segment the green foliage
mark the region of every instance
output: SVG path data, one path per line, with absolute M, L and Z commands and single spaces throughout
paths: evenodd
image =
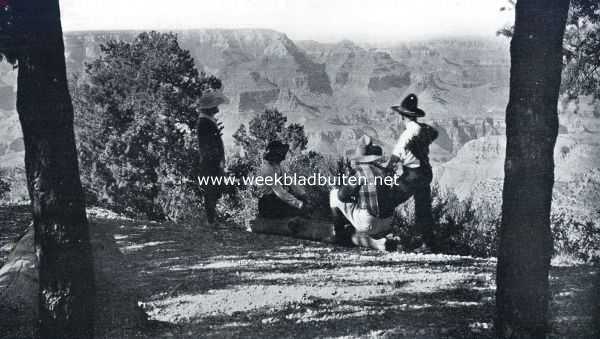
M 0 171 L 0 199 L 4 199 L 6 196 L 9 191 L 10 193 L 11 186 L 9 182 L 5 180 L 7 179 L 2 171 Z
M 220 199 L 217 205 L 217 212 L 221 218 L 239 226 L 244 229 L 249 230 L 249 222 L 255 219 L 258 212 L 258 204 L 259 194 L 256 187 L 246 187 L 242 188 L 236 188 L 234 193 L 225 195 L 222 199 Z
M 294 123 L 286 127 L 280 134 L 281 138 L 286 141 L 290 145 L 290 149 L 291 153 L 298 153 L 307 148 L 308 140 L 305 134 L 304 130 L 304 126 Z
M 281 133 L 283 132 L 287 118 L 276 109 L 268 109 L 254 118 L 249 123 L 249 134 L 256 141 L 260 142 L 261 146 L 265 146 L 270 142 L 276 139 L 281 139 Z
M 450 254 L 469 255 L 487 257 L 495 255 L 497 247 L 497 230 L 500 224 L 500 216 L 499 211 L 484 203 L 476 205 L 471 198 L 460 200 L 452 190 L 442 190 L 435 183 L 432 187 L 432 211 L 434 222 L 433 230 L 434 234 L 432 249 L 436 252 Z M 414 212 L 414 202 L 413 199 L 397 208 L 394 232 L 400 239 L 404 247 L 410 249 L 419 246 L 422 242 L 420 229 L 415 225 Z
M 299 124 L 291 124 L 286 127 L 287 118 L 276 109 L 267 109 L 262 113 L 254 117 L 248 124 L 248 129 L 243 123 L 233 135 L 235 145 L 241 148 L 243 154 L 255 165 L 260 164 L 260 158 L 268 143 L 274 140 L 280 140 L 289 144 L 291 153 L 298 153 L 306 149 L 308 142 L 303 126 Z
M 303 153 L 309 141 L 301 124 L 290 124 L 286 126 L 287 118 L 276 109 L 268 109 L 253 118 L 248 125 L 248 129 L 243 123 L 233 135 L 234 143 L 239 149 L 239 153 L 229 156 L 227 160 L 227 170 L 229 174 L 239 179 L 247 176 L 256 175 L 262 163 L 262 156 L 268 143 L 274 140 L 280 140 L 290 145 L 290 152 L 282 165 L 287 172 L 308 176 L 319 171 L 319 166 L 325 161 L 323 156 L 315 152 Z M 227 219 L 241 225 L 245 225 L 247 221 L 255 218 L 257 211 L 257 202 L 259 198 L 258 190 L 254 187 L 230 187 L 227 196 L 218 206 L 219 213 Z M 328 204 L 328 187 L 305 187 L 310 201 L 310 206 L 315 208 L 314 216 L 323 216 L 329 213 L 324 211 Z
M 585 262 L 598 262 L 600 259 L 600 224 L 589 218 L 582 219 L 561 211 L 557 213 L 553 213 L 551 217 L 551 225 L 554 243 L 554 255 L 570 256 Z
M 469 255 L 483 257 L 495 256 L 497 251 L 498 233 L 501 223 L 500 206 L 484 201 L 475 202 L 471 199 L 459 199 L 452 190 L 440 190 L 437 185 L 433 185 L 432 192 L 433 201 L 432 208 L 434 219 L 434 251 L 449 254 Z M 600 258 L 600 225 L 593 219 L 573 216 L 572 212 L 559 211 L 553 213 L 551 217 L 551 229 L 554 241 L 554 255 L 570 258 L 585 262 L 598 262 Z M 414 204 L 411 200 L 397 208 L 394 234 L 398 236 L 403 246 L 410 249 L 421 244 L 421 233 L 414 222 Z
M 600 3 L 596 0 L 572 0 L 563 44 L 565 67 L 564 65 L 561 87 L 561 92 L 566 93 L 571 99 L 580 95 L 592 95 L 600 99 Z
M 563 40 L 563 46 L 564 64 L 562 76 L 561 93 L 566 94 L 569 99 L 573 99 L 580 95 L 592 95 L 596 98 L 600 98 L 600 3 L 596 0 L 571 0 L 568 19 Z M 498 30 L 497 34 L 512 38 L 514 26 L 506 26 Z M 508 6 L 502 7 L 501 11 L 514 9 L 516 1 L 508 0 Z
M 329 178 L 337 174 L 331 170 L 332 166 L 333 158 L 324 156 L 313 151 L 304 153 L 293 154 L 284 165 L 285 168 L 288 173 L 294 173 L 300 176 L 308 177 L 321 174 L 321 175 Z M 307 194 L 307 201 L 308 207 L 312 212 L 312 217 L 321 218 L 330 218 L 329 197 L 329 193 L 332 188 L 326 185 L 308 185 L 303 187 Z
M 73 81 L 72 95 L 76 113 L 75 120 L 82 176 L 86 190 L 101 203 L 122 212 L 154 218 L 175 217 L 184 199 L 191 199 L 190 204 L 197 205 L 194 187 L 194 173 L 198 151 L 197 139 L 192 132 L 196 125 L 198 100 L 207 87 L 219 88 L 221 84 L 218 79 L 199 74 L 188 51 L 181 49 L 174 34 L 151 32 L 139 34 L 132 43 L 112 40 L 101 46 L 101 56 L 85 66 L 85 74 Z
M 17 35 L 18 27 L 21 23 L 20 17 L 16 12 L 14 7 L 8 4 L 0 5 L 0 61 L 5 60 L 11 64 L 16 65 L 17 60 L 19 35 Z

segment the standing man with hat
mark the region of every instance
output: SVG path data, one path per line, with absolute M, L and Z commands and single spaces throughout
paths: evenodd
M 416 223 L 421 230 L 423 243 L 420 251 L 430 251 L 433 239 L 433 222 L 431 202 L 431 191 L 430 184 L 432 180 L 432 170 L 429 159 L 429 146 L 438 137 L 438 132 L 432 127 L 423 123 L 419 123 L 417 119 L 425 116 L 425 112 L 418 107 L 418 97 L 414 94 L 410 94 L 397 106 L 391 106 L 392 110 L 400 114 L 405 124 L 405 130 L 400 136 L 394 148 L 387 169 L 396 171 L 396 165 L 400 164 L 402 168 L 402 173 L 394 188 L 395 193 L 396 205 L 404 202 L 414 195 L 415 203 L 415 215 Z
M 391 186 L 384 184 L 385 168 L 380 165 L 382 157 L 382 148 L 373 144 L 371 138 L 365 135 L 359 139 L 359 144 L 352 159 L 356 174 L 348 179 L 343 186 L 330 192 L 330 205 L 334 218 L 335 239 L 337 243 L 344 245 L 353 245 L 369 247 L 380 250 L 395 250 L 395 244 L 391 244 L 384 236 L 391 232 L 393 212 L 396 206 L 392 194 Z M 348 229 L 347 224 L 352 225 Z
M 218 106 L 222 104 L 226 104 L 230 101 L 223 94 L 221 82 L 216 77 L 213 81 L 209 81 L 207 88 L 203 92 L 197 104 L 200 111 L 197 127 L 199 146 L 199 177 L 216 177 L 224 175 L 225 159 L 224 146 L 222 138 L 222 126 L 215 117 L 219 110 Z M 213 183 L 209 182 L 209 184 L 201 187 L 203 195 L 207 221 L 212 224 L 215 222 L 216 210 L 216 204 L 222 193 L 221 187 Z

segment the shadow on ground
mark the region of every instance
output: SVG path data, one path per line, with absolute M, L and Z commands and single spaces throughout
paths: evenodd
M 493 322 L 495 283 L 495 260 L 439 255 L 390 254 L 366 250 L 350 249 L 290 238 L 249 233 L 234 229 L 209 229 L 205 227 L 186 227 L 176 224 L 93 218 L 93 232 L 108 234 L 113 237 L 126 258 L 125 269 L 135 274 L 131 281 L 120 281 L 136 293 L 142 306 L 153 321 L 143 336 L 151 338 L 177 337 L 182 338 L 284 338 L 393 337 L 422 338 L 493 338 Z M 576 338 L 591 337 L 592 289 L 595 277 L 592 266 L 553 267 L 551 274 L 553 329 L 553 337 Z
M 153 334 L 157 336 L 172 335 L 179 337 L 253 337 L 270 338 L 355 337 L 478 338 L 493 337 L 494 287 L 495 260 L 439 255 L 389 254 L 366 250 L 349 249 L 297 239 L 249 233 L 230 229 L 213 230 L 198 228 L 184 228 L 171 224 L 149 224 L 131 222 L 121 224 L 115 236 L 122 251 L 139 263 L 140 291 L 144 291 L 143 306 L 153 319 L 176 325 Z M 593 304 L 588 299 L 594 276 L 591 266 L 552 268 L 554 334 L 563 337 L 590 337 L 590 311 Z

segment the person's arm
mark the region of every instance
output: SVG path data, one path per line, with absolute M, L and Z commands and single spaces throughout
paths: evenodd
M 408 124 L 406 128 L 400 136 L 396 144 L 395 145 L 387 165 L 386 170 L 393 172 L 395 171 L 395 167 L 398 162 L 403 162 L 408 159 L 409 160 L 413 159 L 414 155 L 409 151 L 408 146 L 411 141 L 419 135 L 421 128 L 419 124 L 412 122 Z
M 401 161 L 400 157 L 397 156 L 393 154 L 390 157 L 390 158 L 385 166 L 384 171 L 387 173 L 391 173 L 395 172 L 396 166 L 397 163 Z
M 358 191 L 360 187 L 360 185 L 358 185 L 358 177 L 353 177 L 357 180 L 354 180 L 349 178 L 349 179 L 347 184 L 340 187 L 338 191 L 338 198 L 341 202 L 348 203 L 354 202 L 356 198 L 358 195 Z M 352 182 L 355 184 L 350 184 L 350 182 Z
M 294 195 L 300 197 L 306 197 L 307 195 L 307 194 L 304 188 L 300 186 L 296 185 L 293 185 L 290 187 Z
M 303 208 L 304 203 L 286 190 L 280 185 L 275 183 L 269 186 L 273 192 L 276 196 L 287 204 L 296 208 L 299 209 Z M 272 166 L 268 164 L 264 164 L 261 171 L 262 178 L 272 177 L 274 181 L 276 171 Z
M 272 189 L 276 196 L 287 204 L 294 207 L 298 209 L 300 209 L 303 207 L 304 203 L 293 195 L 284 189 L 282 186 L 275 184 L 276 185 L 272 185 Z
M 433 127 L 426 124 L 422 124 L 422 127 L 426 132 L 428 139 L 428 143 L 430 144 L 434 142 L 437 138 L 439 134 L 439 132 Z

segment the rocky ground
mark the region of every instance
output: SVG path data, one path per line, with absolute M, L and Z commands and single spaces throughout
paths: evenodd
M 215 229 L 121 219 L 109 213 L 95 210 L 91 219 L 94 234 L 109 234 L 116 242 L 124 257 L 122 261 L 111 263 L 119 270 L 126 269 L 134 278 L 117 281 L 123 289 L 135 294 L 152 321 L 138 336 L 152 338 L 223 338 L 281 338 L 285 337 L 304 338 L 406 337 L 411 338 L 484 338 L 493 336 L 494 288 L 495 260 L 443 255 L 420 255 L 404 253 L 383 253 L 367 250 L 350 249 L 290 238 L 249 233 L 225 226 Z M 591 292 L 595 275 L 592 266 L 553 266 L 551 274 L 553 337 L 574 338 L 590 337 Z M 26 208 L 0 208 L 1 260 L 5 260 L 7 250 L 30 221 Z

